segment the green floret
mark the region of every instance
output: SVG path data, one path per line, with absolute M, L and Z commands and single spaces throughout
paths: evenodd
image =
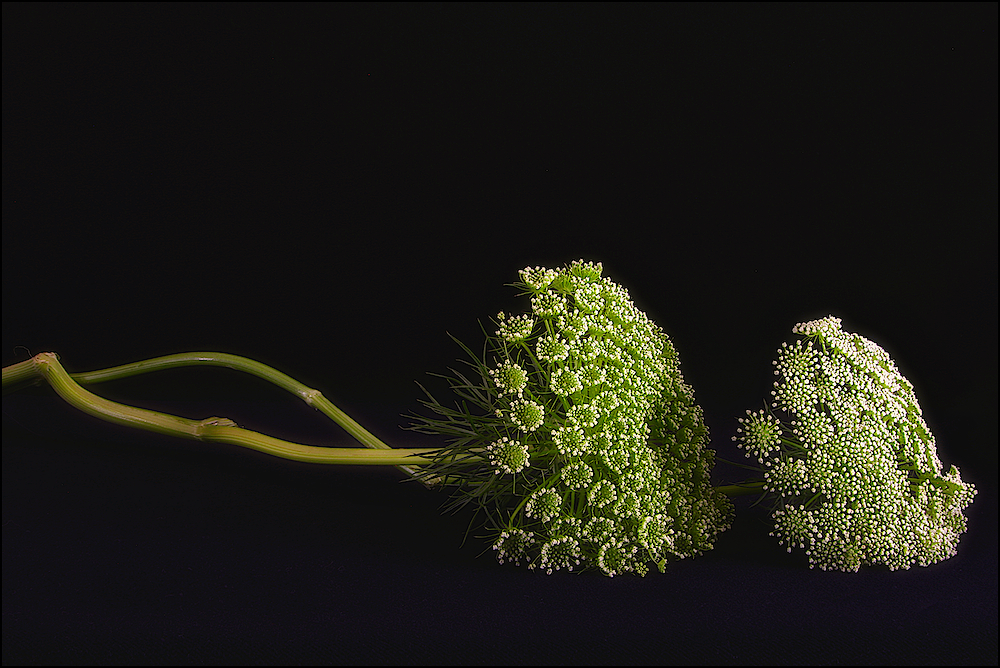
M 862 565 L 883 564 L 893 570 L 935 563 L 954 555 L 967 522 L 963 512 L 977 494 L 974 485 L 963 482 L 955 466 L 944 474 L 932 434 L 924 421 L 911 384 L 900 373 L 884 349 L 862 336 L 842 331 L 840 318 L 829 317 L 796 325 L 792 332 L 803 337 L 778 349 L 771 412 L 747 413 L 734 440 L 751 456 L 764 465 L 764 489 L 776 498 L 773 535 L 789 547 L 805 549 L 811 567 L 856 572 Z
M 517 400 L 511 402 L 508 415 L 511 422 L 519 429 L 525 432 L 531 432 L 539 428 L 544 422 L 544 408 L 540 405 L 534 402 L 525 400 Z
M 513 474 L 524 469 L 529 464 L 530 454 L 527 447 L 520 442 L 503 437 L 487 448 L 491 465 L 495 467 L 494 474 L 508 473 Z
M 596 568 L 608 575 L 648 572 L 650 561 L 662 571 L 667 560 L 695 556 L 712 548 L 718 534 L 730 526 L 733 507 L 725 495 L 711 487 L 709 475 L 715 461 L 703 415 L 681 373 L 677 354 L 668 336 L 634 305 L 626 289 L 605 277 L 600 263 L 577 261 L 562 269 L 526 268 L 515 285 L 529 298 L 531 312 L 521 315 L 498 314 L 496 336 L 488 336 L 482 358 L 463 346 L 469 358 L 470 375 L 456 372 L 449 382 L 459 401 L 453 410 L 432 399 L 424 403 L 439 417 L 419 417 L 414 430 L 451 436 L 451 442 L 422 473 L 427 481 L 455 486 L 454 506 L 474 502 L 485 513 L 498 559 L 550 571 Z

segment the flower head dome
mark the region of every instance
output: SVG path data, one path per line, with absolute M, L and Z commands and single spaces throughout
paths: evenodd
M 522 269 L 517 287 L 528 297 L 530 311 L 519 315 L 498 314 L 495 336 L 487 336 L 488 359 L 480 359 L 467 348 L 476 379 L 457 373 L 451 384 L 462 405 L 452 410 L 432 399 L 425 404 L 443 418 L 420 418 L 415 430 L 452 436 L 452 445 L 442 450 L 435 465 L 427 467 L 428 480 L 443 480 L 457 487 L 456 505 L 476 500 L 488 514 L 498 558 L 551 572 L 562 569 L 598 568 L 608 575 L 630 572 L 645 574 L 651 562 L 662 569 L 667 559 L 694 556 L 712 548 L 716 535 L 730 526 L 732 506 L 725 496 L 711 487 L 709 476 L 714 460 L 702 411 L 680 372 L 678 356 L 668 336 L 633 304 L 626 289 L 603 276 L 602 264 L 580 260 L 558 270 L 539 267 Z
M 972 484 L 964 483 L 954 465 L 945 473 L 936 451 L 936 443 L 923 417 L 911 384 L 901 374 L 885 350 L 865 337 L 843 331 L 840 318 L 830 317 L 798 324 L 791 331 L 803 337 L 778 349 L 771 414 L 748 412 L 734 438 L 749 456 L 764 464 L 764 487 L 779 500 L 773 514 L 775 536 L 789 547 L 805 548 L 811 566 L 855 572 L 864 564 L 885 564 L 891 569 L 931 564 L 954 555 L 967 523 L 963 513 L 977 492 Z

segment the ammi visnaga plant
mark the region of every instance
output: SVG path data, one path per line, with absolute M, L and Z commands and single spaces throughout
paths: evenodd
M 715 459 L 703 413 L 681 372 L 678 354 L 667 334 L 634 305 L 626 289 L 603 275 L 602 264 L 579 260 L 559 269 L 525 268 L 514 285 L 531 304 L 524 314 L 497 313 L 479 356 L 459 341 L 467 367 L 444 376 L 456 401 L 442 404 L 428 390 L 422 403 L 432 415 L 412 415 L 408 429 L 443 437 L 439 448 L 390 448 L 315 390 L 260 362 L 227 353 L 181 353 L 87 373 L 67 373 L 54 353 L 43 353 L 3 369 L 3 386 L 46 380 L 64 399 L 81 410 L 108 421 L 187 438 L 240 445 L 288 459 L 315 463 L 395 465 L 428 487 L 450 489 L 450 509 L 474 504 L 498 559 L 545 571 L 596 569 L 609 576 L 665 569 L 668 561 L 704 554 L 733 522 L 732 495 L 759 494 L 772 501 L 773 534 L 783 544 L 805 550 L 811 567 L 854 571 L 864 564 L 883 564 L 892 569 L 931 564 L 954 555 L 975 490 L 954 467 L 944 472 L 912 388 L 882 348 L 858 335 L 843 332 L 837 317 L 803 323 L 792 330 L 803 338 L 780 348 L 771 407 L 740 419 L 737 443 L 756 462 L 761 478 L 714 488 L 710 479 Z M 364 449 L 294 444 L 240 427 L 227 418 L 188 419 L 111 402 L 81 386 L 167 368 L 193 365 L 223 366 L 251 373 L 290 391 L 343 427 Z

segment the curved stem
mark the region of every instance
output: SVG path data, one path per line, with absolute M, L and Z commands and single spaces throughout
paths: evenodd
M 192 352 L 165 356 L 123 365 L 97 371 L 70 374 L 77 383 L 88 384 L 123 378 L 158 370 L 197 365 L 219 366 L 249 373 L 272 383 L 296 395 L 310 405 L 326 415 L 343 428 L 353 437 L 367 447 L 377 449 L 391 449 L 391 447 L 369 432 L 331 402 L 318 390 L 311 388 L 283 373 L 260 362 L 233 354 L 213 352 Z
M 336 406 L 318 390 L 311 388 L 274 368 L 252 359 L 232 354 L 215 352 L 190 352 L 159 357 L 91 372 L 70 374 L 72 378 L 82 384 L 95 383 L 128 377 L 159 370 L 198 365 L 220 366 L 251 374 L 272 383 L 297 396 L 332 420 L 368 448 L 388 450 L 393 448 L 367 430 Z M 401 470 L 413 477 L 417 477 L 416 470 L 408 466 L 400 466 Z
M 386 465 L 406 466 L 431 463 L 432 459 L 424 455 L 435 452 L 436 448 L 392 449 L 370 434 L 382 447 L 370 446 L 366 449 L 331 448 L 292 443 L 238 427 L 231 419 L 214 417 L 201 420 L 194 420 L 125 405 L 103 398 L 84 389 L 65 370 L 54 353 L 40 353 L 31 359 L 3 369 L 3 384 L 22 382 L 37 376 L 47 381 L 60 396 L 77 409 L 104 420 L 149 431 L 202 441 L 228 443 L 250 448 L 287 459 L 316 463 Z M 146 362 L 162 362 L 165 366 L 150 365 L 142 362 L 94 373 L 87 381 L 93 382 L 132 375 L 157 368 L 182 365 L 179 355 Z M 311 399 L 322 395 L 271 369 L 274 373 L 309 391 Z M 268 370 L 264 364 L 253 363 Z

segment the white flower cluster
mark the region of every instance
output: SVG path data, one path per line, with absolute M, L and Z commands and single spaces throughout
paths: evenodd
M 745 449 L 747 457 L 754 456 L 762 465 L 771 452 L 779 449 L 781 433 L 781 424 L 773 415 L 765 415 L 763 411 L 756 413 L 746 410 L 747 418 L 737 418 L 741 425 L 737 430 L 737 434 L 744 434 L 732 437 L 734 441 L 739 441 L 739 445 Z
M 519 399 L 510 403 L 507 415 L 508 419 L 522 432 L 531 432 L 537 430 L 544 422 L 544 407 L 532 401 Z M 500 415 L 503 416 L 502 410 Z
M 530 297 L 531 313 L 514 316 L 498 313 L 494 352 L 498 360 L 487 372 L 495 392 L 494 414 L 503 420 L 502 433 L 517 435 L 517 440 L 496 439 L 488 449 L 490 462 L 499 477 L 517 473 L 511 484 L 520 494 L 509 501 L 507 526 L 499 526 L 494 547 L 501 561 L 523 562 L 546 571 L 595 566 L 608 575 L 648 572 L 650 560 L 662 570 L 667 559 L 693 556 L 711 548 L 718 533 L 730 526 L 732 507 L 727 498 L 712 488 L 708 477 L 714 462 L 702 413 L 679 369 L 677 354 L 666 334 L 634 306 L 625 288 L 602 276 L 601 264 L 579 261 L 559 270 L 537 267 L 521 270 L 519 287 Z M 523 459 L 511 455 L 514 444 L 525 450 Z
M 490 373 L 493 380 L 501 394 L 514 394 L 520 398 L 528 379 L 527 374 L 523 368 L 516 364 L 507 361 L 495 369 L 491 369 Z
M 495 474 L 507 473 L 514 474 L 524 469 L 529 464 L 530 454 L 528 448 L 520 442 L 507 437 L 503 437 L 486 448 L 491 465 L 495 467 Z
M 791 550 L 793 546 L 805 549 L 812 567 L 856 572 L 863 564 L 884 564 L 893 570 L 917 564 L 928 565 L 953 556 L 967 524 L 963 512 L 977 493 L 973 485 L 963 482 L 955 466 L 943 474 L 934 439 L 923 418 L 911 384 L 902 376 L 884 349 L 862 336 L 842 331 L 840 318 L 829 317 L 796 325 L 792 332 L 806 337 L 778 349 L 773 409 L 789 416 L 787 424 L 761 411 L 740 420 L 738 444 L 766 466 L 764 488 L 781 499 L 773 515 L 774 535 Z
M 534 321 L 530 314 L 524 314 L 507 319 L 505 313 L 501 312 L 497 315 L 498 327 L 496 334 L 504 340 L 508 342 L 513 343 L 524 340 L 530 336 L 534 325 Z

